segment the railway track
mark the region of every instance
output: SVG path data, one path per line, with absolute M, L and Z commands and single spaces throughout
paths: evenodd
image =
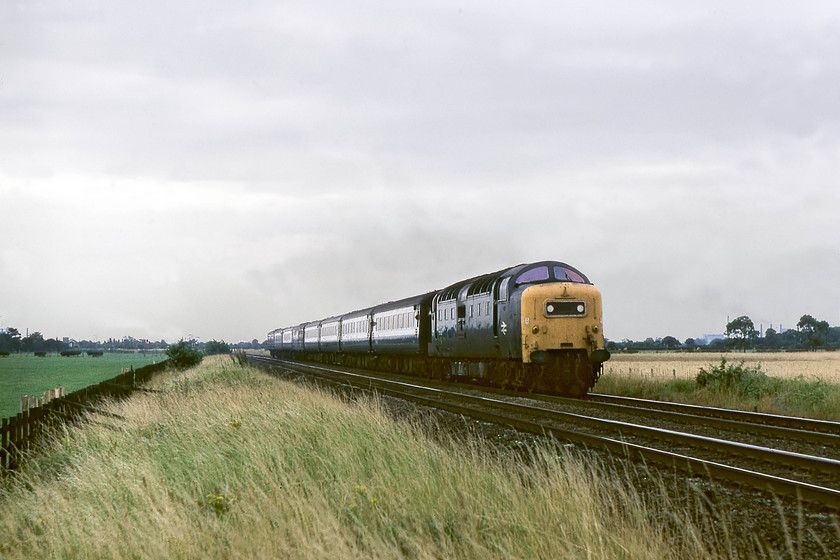
M 502 391 L 489 397 L 472 387 L 458 386 L 456 391 L 446 387 L 421 385 L 421 380 L 397 380 L 325 365 L 304 364 L 251 356 L 250 360 L 265 367 L 300 373 L 356 389 L 369 390 L 486 421 L 510 426 L 520 431 L 543 434 L 593 447 L 605 448 L 618 455 L 678 468 L 693 475 L 704 475 L 798 499 L 840 512 L 840 461 L 833 458 L 840 449 L 840 436 L 830 433 L 706 416 L 679 411 L 604 402 L 601 398 L 580 400 L 534 395 L 512 394 Z M 669 418 L 668 422 L 686 426 L 699 426 L 706 422 L 729 434 L 756 428 L 766 440 L 776 438 L 789 441 L 804 437 L 815 438 L 809 445 L 826 452 L 819 454 L 805 453 L 725 438 L 639 423 L 639 417 L 649 419 L 651 415 Z M 621 415 L 636 413 L 635 421 L 606 417 L 605 410 L 619 410 Z
M 742 422 L 809 432 L 819 432 L 840 436 L 840 422 L 787 416 L 702 406 L 637 398 L 592 393 L 587 396 L 588 401 L 632 407 L 653 409 Z

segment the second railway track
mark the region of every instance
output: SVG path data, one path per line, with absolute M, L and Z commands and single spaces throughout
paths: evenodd
M 362 373 L 335 366 L 296 363 L 251 356 L 251 360 L 262 365 L 310 375 L 336 383 L 347 384 L 359 389 L 367 389 L 487 421 L 507 425 L 521 431 L 549 434 L 557 438 L 608 449 L 613 453 L 674 467 L 698 475 L 706 475 L 805 501 L 840 512 L 840 461 L 836 460 L 840 446 L 840 436 L 830 433 L 689 414 L 683 411 L 663 411 L 648 407 L 623 407 L 615 403 L 606 403 L 599 399 L 574 400 L 534 395 L 512 394 L 508 392 L 483 393 L 476 388 L 460 385 L 455 389 L 422 385 L 423 379 L 403 380 L 386 379 L 368 372 Z M 767 444 L 776 441 L 807 440 L 805 453 Z M 685 427 L 697 426 L 704 430 L 718 430 L 720 437 L 674 429 L 674 424 Z M 658 416 L 657 423 L 671 423 L 669 427 L 646 425 L 639 420 Z M 733 435 L 748 434 L 747 441 Z M 762 440 L 761 444 L 753 443 L 754 437 Z

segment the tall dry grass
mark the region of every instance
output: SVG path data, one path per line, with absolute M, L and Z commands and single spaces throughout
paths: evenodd
M 735 557 L 735 541 L 726 523 L 717 518 L 697 523 L 697 510 L 660 498 L 651 500 L 626 481 L 633 475 L 552 445 L 539 446 L 527 462 L 498 451 L 475 438 L 457 444 L 430 437 L 422 425 L 393 422 L 375 399 L 347 403 L 326 393 L 268 377 L 261 372 L 216 359 L 182 373 L 167 373 L 154 383 L 163 394 L 144 394 L 103 406 L 126 420 L 98 418 L 98 423 L 65 428 L 16 477 L 5 482 L 0 499 L 0 556 L 6 559 L 57 558 L 645 558 L 649 559 Z

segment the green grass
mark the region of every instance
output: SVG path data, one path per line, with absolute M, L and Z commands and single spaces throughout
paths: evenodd
M 743 362 L 733 363 L 722 357 L 720 363 L 703 366 L 694 379 L 683 378 L 665 379 L 633 374 L 606 374 L 598 381 L 595 390 L 601 393 L 701 405 L 837 421 L 840 421 L 840 384 L 827 382 L 816 377 L 799 376 L 790 378 L 767 376 L 760 364 L 749 366 Z
M 39 395 L 58 386 L 64 386 L 68 393 L 119 375 L 122 368 L 134 367 L 135 369 L 167 358 L 161 353 L 146 352 L 145 355 L 136 353 L 107 353 L 100 357 L 92 357 L 85 355 L 73 357 L 63 357 L 56 354 L 51 354 L 44 357 L 36 357 L 31 354 L 15 354 L 0 358 L 0 418 L 12 416 L 20 412 L 20 394 Z
M 203 364 L 184 372 L 164 372 L 149 386 L 164 392 L 137 394 L 126 400 L 99 405 L 124 418 L 64 428 L 42 451 L 29 459 L 21 473 L 0 487 L 0 558 L 74 558 L 630 558 L 647 559 L 733 557 L 730 533 L 722 524 L 697 525 L 685 508 L 662 496 L 645 497 L 628 480 L 629 473 L 561 446 L 539 445 L 525 461 L 518 453 L 505 453 L 477 437 L 455 442 L 424 424 L 395 422 L 375 399 L 342 400 L 324 392 L 279 380 L 221 358 L 207 358 Z

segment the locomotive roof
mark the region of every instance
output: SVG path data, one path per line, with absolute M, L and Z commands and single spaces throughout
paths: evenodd
M 464 288 L 469 285 L 466 296 L 470 296 L 491 293 L 494 288 L 503 278 L 516 276 L 523 272 L 542 266 L 550 267 L 559 266 L 578 274 L 587 284 L 591 283 L 585 275 L 575 268 L 565 263 L 557 261 L 539 261 L 532 263 L 524 263 L 457 282 L 440 290 L 436 290 L 428 293 L 357 310 L 323 319 L 277 329 L 268 333 L 271 334 L 290 329 L 299 329 L 311 324 L 328 322 L 332 320 L 360 317 L 382 309 L 386 309 L 401 305 L 413 305 L 438 293 L 440 301 L 455 300 Z
M 540 261 L 532 263 L 525 263 L 510 267 L 494 272 L 478 276 L 465 280 L 460 281 L 441 290 L 439 300 L 444 301 L 456 299 L 461 291 L 465 286 L 469 286 L 466 296 L 482 294 L 491 292 L 498 281 L 505 277 L 513 277 L 524 271 L 542 266 L 552 267 L 553 266 L 559 266 L 573 271 L 581 276 L 585 283 L 590 283 L 586 276 L 573 267 L 565 263 L 557 261 Z

